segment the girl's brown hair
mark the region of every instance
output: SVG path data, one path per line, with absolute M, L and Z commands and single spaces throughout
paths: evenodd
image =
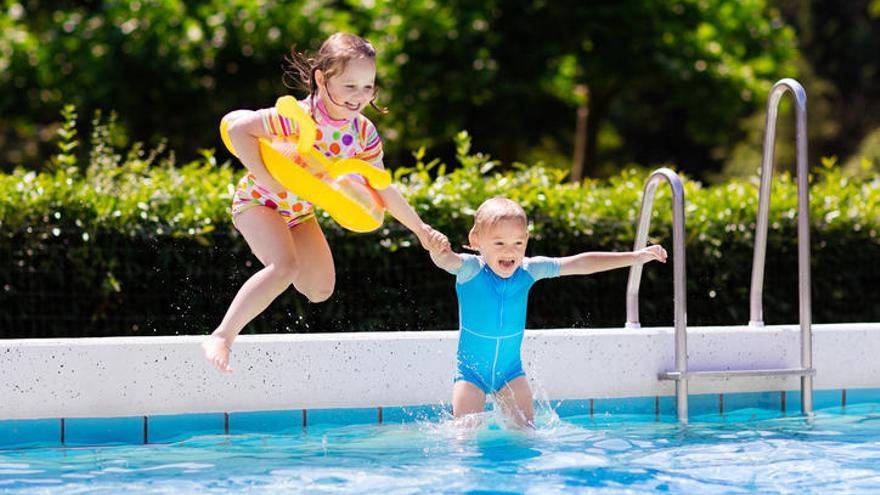
M 311 56 L 305 52 L 298 52 L 295 46 L 291 48 L 290 54 L 284 58 L 282 81 L 286 87 L 293 89 L 297 88 L 307 91 L 310 95 L 312 117 L 314 117 L 315 103 L 318 87 L 315 77 L 315 72 L 320 69 L 326 79 L 343 72 L 349 60 L 358 59 L 369 59 L 375 61 L 376 53 L 372 45 L 366 40 L 358 36 L 347 33 L 337 32 L 323 42 L 316 57 Z M 375 93 L 370 105 L 381 114 L 387 113 L 387 108 L 377 106 L 375 102 Z

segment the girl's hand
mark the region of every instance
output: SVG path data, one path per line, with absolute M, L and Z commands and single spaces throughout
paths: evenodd
M 667 259 L 667 252 L 661 245 L 652 245 L 637 251 L 636 252 L 638 263 L 645 263 L 653 261 L 658 261 L 665 263 Z
M 452 249 L 447 237 L 427 224 L 422 224 L 421 231 L 418 236 L 420 242 L 423 248 L 430 252 L 437 252 L 449 249 Z

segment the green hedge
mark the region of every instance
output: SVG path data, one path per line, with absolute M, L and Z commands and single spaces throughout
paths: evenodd
M 238 287 L 259 265 L 231 225 L 228 212 L 233 182 L 241 172 L 240 165 L 216 164 L 210 151 L 197 163 L 176 164 L 172 153 L 135 147 L 124 154 L 108 145 L 110 125 L 96 125 L 88 164 L 79 164 L 73 154 L 78 144 L 75 127 L 65 126 L 53 171 L 37 173 L 20 169 L 0 176 L 0 277 L 0 337 L 196 334 L 213 331 Z M 396 181 L 426 221 L 448 234 L 454 245 L 464 244 L 474 208 L 485 198 L 504 194 L 522 203 L 533 223 L 529 254 L 564 255 L 583 250 L 629 250 L 632 246 L 641 192 L 649 171 L 629 168 L 608 180 L 569 184 L 561 172 L 538 165 L 500 169 L 489 157 L 469 151 L 470 139 L 464 132 L 456 140 L 459 162 L 453 170 L 416 152 L 416 166 L 395 170 Z M 248 328 L 247 332 L 293 332 L 433 329 L 455 329 L 457 313 L 452 277 L 435 268 L 410 234 L 392 219 L 376 233 L 360 235 L 343 231 L 328 219 L 321 218 L 337 264 L 337 290 L 329 302 L 313 305 L 290 289 Z M 812 176 L 811 203 L 814 322 L 880 321 L 876 262 L 880 257 L 880 177 L 858 178 L 845 175 L 828 159 Z M 748 297 L 758 181 L 734 181 L 710 188 L 686 179 L 689 325 L 746 323 L 748 317 Z M 625 318 L 626 269 L 608 273 L 542 282 L 532 290 L 529 327 L 620 326 Z M 791 177 L 781 173 L 774 182 L 765 289 L 765 318 L 768 323 L 797 322 L 796 187 Z M 672 324 L 672 263 L 645 268 L 640 307 L 644 326 Z M 660 187 L 650 239 L 672 249 L 668 188 Z

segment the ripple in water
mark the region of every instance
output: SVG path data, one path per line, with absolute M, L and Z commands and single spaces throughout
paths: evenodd
M 511 430 L 494 411 L 477 416 L 469 428 L 447 417 L 439 421 L 398 424 L 314 427 L 305 433 L 273 435 L 205 436 L 174 444 L 97 448 L 17 450 L 0 452 L 0 490 L 4 493 L 282 493 L 458 493 L 487 491 L 495 493 L 622 493 L 626 492 L 713 493 L 791 492 L 804 493 L 877 493 L 880 489 L 880 422 L 875 407 L 866 406 L 861 414 L 857 408 L 819 413 L 813 421 L 784 417 L 741 422 L 710 421 L 683 426 L 669 421 L 655 422 L 653 416 L 574 417 L 561 420 L 549 409 L 539 412 L 535 431 Z M 757 414 L 736 417 L 762 417 Z

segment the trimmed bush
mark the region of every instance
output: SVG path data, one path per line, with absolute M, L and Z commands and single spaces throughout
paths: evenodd
M 0 177 L 0 246 L 2 289 L 0 324 L 3 337 L 201 334 L 213 331 L 240 286 L 260 265 L 232 226 L 228 214 L 234 181 L 242 171 L 240 165 L 218 164 L 207 150 L 202 160 L 180 165 L 162 149 L 148 151 L 137 145 L 123 155 L 107 144 L 108 125 L 97 123 L 88 164 L 80 166 L 72 152 L 78 145 L 74 128 L 67 128 L 51 171 L 37 173 L 20 169 Z M 487 156 L 471 152 L 466 132 L 457 136 L 458 162 L 454 170 L 417 152 L 414 167 L 395 170 L 396 182 L 424 219 L 448 235 L 456 247 L 465 242 L 474 209 L 486 198 L 501 194 L 521 202 L 533 222 L 529 254 L 564 255 L 586 250 L 631 250 L 642 188 L 650 171 L 630 168 L 606 181 L 565 182 L 564 173 L 538 164 L 502 170 Z M 290 289 L 244 332 L 288 332 L 451 329 L 458 327 L 453 278 L 434 267 L 413 236 L 391 218 L 379 232 L 352 235 L 320 216 L 337 264 L 337 291 L 327 303 L 312 304 Z M 858 179 L 845 175 L 828 160 L 811 177 L 811 214 L 814 322 L 877 321 L 879 317 L 876 259 L 880 259 L 880 177 Z M 747 323 L 754 224 L 758 199 L 757 180 L 731 182 L 710 188 L 686 179 L 688 303 L 690 325 Z M 626 269 L 601 274 L 541 282 L 531 292 L 529 321 L 530 328 L 620 326 L 625 320 Z M 767 324 L 797 322 L 796 185 L 790 176 L 780 173 L 773 185 L 764 305 Z M 640 306 L 642 325 L 672 325 L 672 289 L 671 212 L 668 188 L 659 188 L 650 239 L 670 249 L 670 264 L 650 264 L 644 271 Z

